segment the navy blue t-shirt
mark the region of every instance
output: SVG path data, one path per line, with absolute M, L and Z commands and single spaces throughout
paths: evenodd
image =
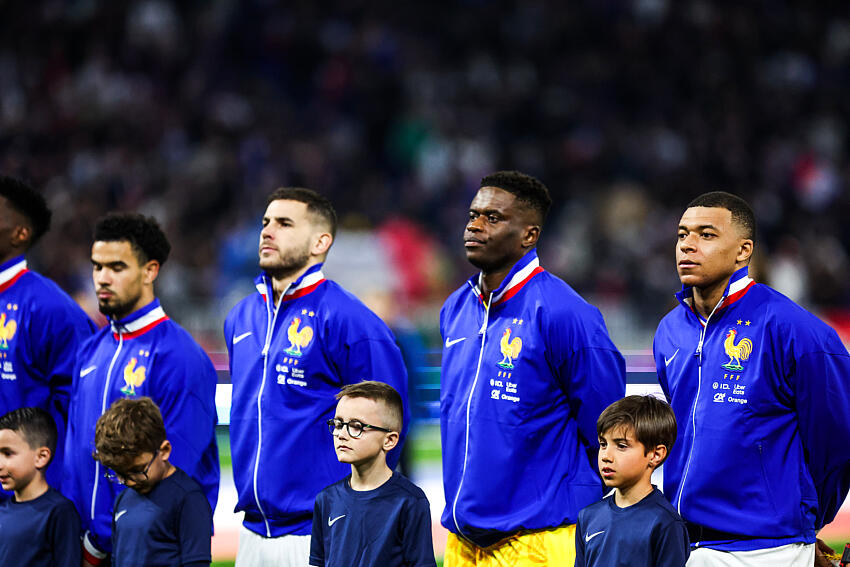
M 124 490 L 115 501 L 112 525 L 112 567 L 155 567 L 197 565 L 208 565 L 211 561 L 211 535 L 212 515 L 209 503 L 200 486 L 184 472 L 178 468 L 172 475 L 164 479 L 147 494 L 141 494 L 131 489 Z
M 576 567 L 602 566 L 607 567 L 684 567 L 689 555 L 689 541 L 684 521 L 659 490 L 655 489 L 650 494 L 634 505 L 624 508 L 616 505 L 613 494 L 581 510 L 579 514 L 576 530 Z
M 320 567 L 395 567 L 399 566 L 436 567 L 432 542 L 430 506 L 423 491 L 397 472 L 379 488 L 368 491 L 354 491 L 350 485 L 350 476 L 323 489 L 316 498 L 313 517 L 310 559 L 310 565 Z
M 23 565 L 35 567 L 79 567 L 81 563 L 80 520 L 73 503 L 53 488 L 49 488 L 47 492 L 35 499 L 19 503 L 10 498 L 0 502 L 0 565 Z

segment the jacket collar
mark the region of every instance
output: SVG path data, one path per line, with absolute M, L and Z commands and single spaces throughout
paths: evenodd
M 25 257 L 22 255 L 0 264 L 0 292 L 4 291 L 13 285 L 24 273 L 28 271 Z
M 323 263 L 319 263 L 312 266 L 303 274 L 297 279 L 289 285 L 282 298 L 283 302 L 292 300 L 307 295 L 316 289 L 322 282 L 326 281 L 322 271 Z M 272 279 L 265 271 L 254 280 L 257 291 L 262 295 L 264 301 L 268 302 L 268 297 L 273 297 Z
M 723 295 L 715 310 L 718 311 L 725 309 L 741 299 L 750 289 L 756 282 L 748 276 L 748 266 L 745 266 L 734 272 L 730 278 Z M 693 286 L 683 286 L 681 291 L 674 295 L 682 305 L 693 312 L 698 318 L 701 324 L 705 327 L 707 320 L 694 308 L 693 293 Z
M 545 270 L 540 266 L 536 248 L 531 248 L 513 267 L 503 280 L 501 285 L 492 293 L 492 307 L 502 304 L 518 293 L 534 276 Z M 481 281 L 484 274 L 480 273 L 468 279 L 468 283 L 476 297 L 485 305 L 488 298 L 484 297 L 481 291 Z
M 147 332 L 161 323 L 169 319 L 161 306 L 158 298 L 155 298 L 152 302 L 120 320 L 108 319 L 115 339 L 123 338 L 124 340 L 137 337 Z

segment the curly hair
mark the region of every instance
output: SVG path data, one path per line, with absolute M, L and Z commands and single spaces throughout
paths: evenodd
M 165 263 L 171 249 L 170 244 L 155 218 L 135 213 L 114 212 L 101 217 L 96 224 L 93 237 L 93 241 L 114 242 L 128 241 L 142 264 L 154 259 L 161 265 Z
M 331 235 L 335 237 L 337 226 L 337 215 L 330 201 L 322 195 L 315 191 L 310 189 L 298 187 L 284 187 L 279 188 L 269 195 L 267 199 L 267 205 L 276 200 L 290 200 L 305 203 L 307 207 L 308 212 L 326 224 Z
M 0 430 L 4 429 L 11 430 L 20 435 L 31 449 L 46 447 L 50 450 L 52 460 L 56 448 L 58 433 L 54 419 L 46 410 L 36 407 L 23 407 L 11 411 L 0 417 Z
M 21 180 L 8 176 L 0 175 L 0 196 L 6 198 L 13 209 L 25 217 L 31 225 L 32 233 L 29 243 L 30 247 L 44 234 L 49 230 L 52 216 L 52 212 L 49 208 L 43 195 L 36 191 L 33 187 Z
M 336 395 L 336 399 L 339 400 L 344 397 L 363 398 L 382 403 L 387 410 L 383 416 L 387 427 L 397 432 L 401 431 L 403 420 L 403 403 L 400 394 L 391 386 L 385 383 L 377 381 L 363 381 L 358 383 L 345 385 Z
M 480 187 L 495 187 L 513 194 L 517 200 L 523 203 L 533 210 L 537 215 L 538 224 L 542 228 L 551 207 L 552 201 L 547 187 L 540 181 L 534 177 L 518 171 L 499 171 L 486 176 L 480 181 Z
M 105 466 L 114 470 L 126 470 L 142 454 L 147 452 L 155 453 L 166 439 L 166 431 L 161 413 L 157 405 L 148 397 L 140 397 L 135 399 L 123 398 L 116 400 L 111 406 L 97 421 L 95 435 L 95 452 L 92 456 Z

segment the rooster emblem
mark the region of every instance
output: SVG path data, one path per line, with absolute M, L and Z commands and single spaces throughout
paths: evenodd
M 514 367 L 512 361 L 518 357 L 522 349 L 522 341 L 520 337 L 514 337 L 511 341 L 511 330 L 509 327 L 505 329 L 500 341 L 500 348 L 503 358 L 498 364 L 498 366 L 504 369 L 513 369 Z
M 136 394 L 135 388 L 142 385 L 146 378 L 146 368 L 142 366 L 136 368 L 137 360 L 134 356 L 126 365 L 123 372 L 123 377 L 126 385 L 119 390 L 127 396 L 135 396 Z
M 738 332 L 734 329 L 730 329 L 726 336 L 724 343 L 724 347 L 726 355 L 730 356 L 730 360 L 726 364 L 720 365 L 725 369 L 732 371 L 740 371 L 744 368 L 740 365 L 741 360 L 747 360 L 752 352 L 753 348 L 752 342 L 747 338 L 743 338 L 735 345 L 735 338 Z
M 301 322 L 300 317 L 294 317 L 287 330 L 287 337 L 290 343 L 290 347 L 284 350 L 285 353 L 295 357 L 300 357 L 302 354 L 302 349 L 308 346 L 313 337 L 313 328 L 306 326 L 299 330 L 298 328 Z
M 9 350 L 8 342 L 15 336 L 17 325 L 15 321 L 11 319 L 7 321 L 6 313 L 2 313 L 0 316 L 0 350 Z

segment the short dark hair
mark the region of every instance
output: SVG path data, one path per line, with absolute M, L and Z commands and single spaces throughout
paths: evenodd
M 346 385 L 336 394 L 336 399 L 339 400 L 344 397 L 359 398 L 363 398 L 378 402 L 383 402 L 388 411 L 384 417 L 386 421 L 385 425 L 394 431 L 400 432 L 403 424 L 403 402 L 399 393 L 391 386 L 385 383 L 377 381 L 363 381 L 358 383 Z
M 539 223 L 542 228 L 551 206 L 552 202 L 548 189 L 541 181 L 530 175 L 517 171 L 499 171 L 483 177 L 479 187 L 495 187 L 511 193 L 519 200 L 537 213 Z
M 688 204 L 686 208 L 698 207 L 721 208 L 728 209 L 731 213 L 732 221 L 742 228 L 744 233 L 744 237 L 755 241 L 756 223 L 755 216 L 752 209 L 746 201 L 737 195 L 722 191 L 713 191 L 701 195 L 697 197 Z
M 52 214 L 43 195 L 35 190 L 32 186 L 19 179 L 3 175 L 0 178 L 0 195 L 8 200 L 13 209 L 25 217 L 32 226 L 32 235 L 29 243 L 30 247 L 44 234 L 49 230 Z
M 155 259 L 161 266 L 167 260 L 171 247 L 168 240 L 155 218 L 141 215 L 136 213 L 112 212 L 100 218 L 96 224 L 93 237 L 94 241 L 114 242 L 128 241 L 142 264 Z
M 283 187 L 276 190 L 270 194 L 267 200 L 267 206 L 275 200 L 290 200 L 305 203 L 309 213 L 317 217 L 327 224 L 331 235 L 335 237 L 337 226 L 337 214 L 331 203 L 326 197 L 311 189 L 296 187 Z
M 677 425 L 675 415 L 669 404 L 651 395 L 632 395 L 623 398 L 613 403 L 606 408 L 599 417 L 597 423 L 597 432 L 600 437 L 605 433 L 616 427 L 625 426 L 633 429 L 636 440 L 643 445 L 647 453 L 658 445 L 665 445 L 669 454 L 676 440 L 677 432 Z
M 50 462 L 55 454 L 58 435 L 56 424 L 53 418 L 46 410 L 36 407 L 23 407 L 11 411 L 0 417 L 0 430 L 6 429 L 14 431 L 21 436 L 31 449 L 37 449 L 41 447 L 47 447 L 51 452 Z
M 107 411 L 97 420 L 95 435 L 95 452 L 93 457 L 107 467 L 119 471 L 126 470 L 138 456 L 146 452 L 155 453 L 166 439 L 166 431 L 161 413 L 157 405 L 149 397 L 121 398 L 115 401 Z

